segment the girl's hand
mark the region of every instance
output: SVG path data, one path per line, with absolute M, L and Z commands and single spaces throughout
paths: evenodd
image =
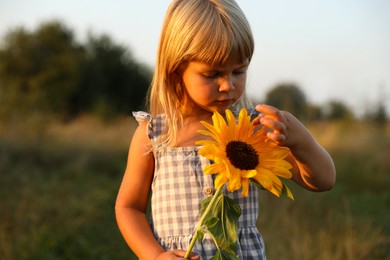
M 257 124 L 261 124 L 265 126 L 270 130 L 267 134 L 268 138 L 278 144 L 278 145 L 285 146 L 292 148 L 294 146 L 304 143 L 307 137 L 310 135 L 306 129 L 299 120 L 295 118 L 292 114 L 286 111 L 282 111 L 272 106 L 262 104 L 256 106 L 256 110 L 261 113 L 254 121 L 255 125 Z
M 171 250 L 173 251 L 164 252 L 158 255 L 157 260 L 182 259 L 184 259 L 184 257 L 186 253 L 186 251 L 182 250 Z M 192 260 L 199 260 L 200 258 L 200 257 L 193 254 L 192 253 L 189 259 Z
M 271 130 L 267 133 L 267 137 L 271 140 L 280 145 L 286 146 L 288 138 L 288 123 L 287 116 L 285 111 L 281 111 L 276 108 L 272 106 L 261 104 L 263 105 L 257 105 L 256 108 L 257 111 L 261 113 L 259 115 L 254 121 L 255 125 L 261 124 L 265 126 Z
M 281 111 L 274 107 L 262 104 L 256 106 L 256 110 L 262 113 L 254 121 L 254 125 L 261 124 L 268 128 L 270 132 L 267 133 L 267 137 L 279 145 L 290 148 L 291 155 L 287 158 L 293 166 L 293 175 L 292 179 L 300 185 L 310 190 L 317 191 L 324 191 L 329 190 L 334 186 L 336 174 L 334 164 L 332 159 L 325 149 L 321 147 L 302 123 L 290 113 L 285 111 Z

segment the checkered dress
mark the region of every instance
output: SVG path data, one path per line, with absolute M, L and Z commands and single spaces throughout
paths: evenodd
M 159 149 L 155 152 L 155 165 L 154 178 L 152 183 L 151 216 L 151 226 L 155 236 L 160 245 L 167 250 L 181 249 L 186 250 L 192 238 L 195 227 L 200 217 L 200 206 L 203 199 L 207 196 L 211 196 L 214 192 L 212 176 L 203 174 L 202 168 L 210 162 L 198 153 L 200 147 L 166 147 Z M 241 191 L 231 192 L 225 191 L 227 196 L 237 201 L 241 207 L 242 213 L 239 219 L 237 253 L 239 259 L 265 259 L 265 251 L 262 236 L 257 230 L 256 223 L 259 208 L 258 199 L 258 191 L 256 187 L 250 185 L 248 197 L 242 198 Z M 145 120 L 149 120 L 148 135 L 153 142 L 161 133 L 165 119 L 161 115 L 154 118 L 145 112 L 132 113 L 140 123 Z M 193 251 L 203 259 L 210 259 L 217 251 L 211 238 L 205 236 L 202 243 L 196 242 Z

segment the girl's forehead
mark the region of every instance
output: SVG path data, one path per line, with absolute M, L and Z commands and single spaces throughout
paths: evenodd
M 234 57 L 234 56 L 230 57 L 224 62 L 225 63 L 214 64 L 202 61 L 200 61 L 194 60 L 189 62 L 189 64 L 202 68 L 213 68 L 215 69 L 229 67 L 244 67 L 249 65 L 249 60 L 248 58 L 244 60 L 238 58 L 238 56 Z
M 221 64 L 222 65 L 234 65 L 232 64 L 241 65 L 245 65 L 249 64 L 249 58 L 247 57 L 243 57 L 238 54 L 238 52 L 232 52 L 229 56 L 225 63 Z
M 233 53 L 229 55 L 229 57 L 223 62 L 215 63 L 211 63 L 209 62 L 196 59 L 189 61 L 189 63 L 195 63 L 199 65 L 200 66 L 211 67 L 216 68 L 220 67 L 233 66 L 245 66 L 249 64 L 249 58 L 245 58 L 241 57 L 238 53 Z

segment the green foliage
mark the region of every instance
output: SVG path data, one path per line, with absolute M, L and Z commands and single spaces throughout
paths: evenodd
M 387 219 L 390 213 L 390 193 L 388 188 L 390 184 L 388 155 L 390 151 L 390 124 L 384 131 L 371 124 L 349 121 L 336 121 L 329 123 L 319 123 L 309 126 L 310 130 L 321 144 L 325 146 L 332 156 L 335 163 L 337 174 L 336 186 L 330 192 L 318 193 L 309 192 L 294 185 L 290 185 L 295 197 L 295 201 L 277 199 L 267 193 L 261 193 L 261 212 L 258 225 L 265 240 L 268 259 L 388 259 L 390 255 L 390 223 Z
M 317 105 L 308 103 L 304 94 L 297 84 L 285 83 L 280 83 L 274 87 L 267 93 L 265 103 L 276 107 L 280 109 L 288 111 L 302 121 L 307 121 L 312 122 L 326 120 L 350 120 L 354 119 L 354 112 L 344 103 L 342 101 L 334 100 L 329 101 L 326 105 L 322 107 Z M 367 113 L 366 117 L 375 122 L 386 122 L 386 110 L 382 102 L 374 112 Z
M 217 196 L 211 210 L 207 215 L 204 222 L 204 227 L 202 227 L 203 231 L 208 233 L 212 238 L 217 246 L 218 254 L 220 258 L 215 259 L 236 259 L 236 257 L 231 258 L 235 255 L 237 239 L 237 235 L 238 219 L 241 214 L 241 208 L 237 202 L 227 197 L 222 193 L 222 192 L 214 195 Z M 207 208 L 212 200 L 212 197 L 206 197 L 202 202 L 201 210 L 201 214 L 204 214 Z M 223 256 L 229 255 L 231 256 L 227 258 Z
M 223 250 L 218 250 L 220 251 L 217 251 L 216 255 L 209 260 L 236 260 L 237 258 L 237 256 L 233 255 L 230 253 Z
M 339 120 L 343 119 L 345 120 L 349 120 L 353 119 L 353 113 L 348 106 L 343 103 L 343 102 L 335 100 L 333 100 L 329 102 L 326 109 L 327 110 L 326 114 L 326 118 L 330 120 Z
M 281 83 L 272 88 L 267 94 L 266 99 L 266 103 L 270 105 L 274 106 L 280 109 L 288 111 L 293 114 L 300 119 L 304 119 L 306 116 L 306 109 L 307 103 L 306 98 L 304 94 L 300 88 L 296 85 L 291 83 Z
M 380 101 L 375 107 L 375 108 L 370 111 L 367 111 L 365 117 L 368 120 L 376 123 L 379 125 L 385 126 L 387 121 L 388 121 L 388 116 L 386 111 L 386 107 L 383 101 Z
M 280 194 L 289 198 L 292 200 L 294 200 L 294 197 L 291 191 L 287 185 L 283 182 L 282 183 L 282 190 L 277 192 L 280 192 Z M 258 182 L 255 179 L 251 178 L 250 181 L 260 190 L 266 190 L 264 191 L 268 190 L 266 189 Z
M 81 44 L 76 41 L 72 31 L 63 24 L 57 21 L 44 23 L 33 32 L 27 31 L 23 28 L 18 28 L 10 31 L 4 38 L 4 43 L 0 48 L 0 116 L 11 115 L 26 117 L 35 111 L 43 114 L 50 113 L 64 118 L 71 117 L 81 113 L 91 112 L 104 117 L 111 117 L 120 114 L 129 114 L 131 110 L 139 109 L 144 106 L 144 100 L 150 82 L 151 72 L 147 67 L 135 61 L 128 50 L 124 47 L 116 44 L 107 36 L 90 36 L 87 44 Z
M 81 46 L 75 42 L 72 31 L 56 21 L 44 24 L 34 32 L 30 33 L 22 28 L 17 29 L 8 33 L 5 38 L 4 44 L 0 50 L 0 88 L 2 108 L 12 112 L 30 113 L 32 109 L 42 111 L 49 110 L 55 113 L 60 113 L 66 111 L 70 105 L 68 101 L 77 91 L 80 74 L 80 65 L 83 60 L 83 50 Z
M 116 113 L 127 114 L 133 110 L 140 109 L 144 104 L 147 89 L 150 82 L 150 70 L 134 61 L 130 53 L 123 46 L 117 45 L 107 36 L 94 37 L 90 35 L 86 46 L 87 56 L 83 69 L 82 78 L 80 89 L 76 98 L 78 105 L 82 110 L 92 112 L 107 117 L 115 116 Z
M 1 200 L 0 215 L 0 259 L 124 259 L 132 254 L 123 240 L 115 222 L 114 207 L 116 195 L 125 165 L 127 149 L 124 145 L 110 148 L 106 145 L 98 146 L 85 145 L 85 141 L 80 143 L 76 135 L 70 138 L 63 136 L 50 136 L 46 128 L 39 132 L 27 127 L 35 133 L 31 136 L 24 134 L 26 128 L 18 129 L 4 129 L 4 125 L 0 125 L 0 130 L 7 130 L 0 134 L 0 196 Z M 90 136 L 98 136 L 91 132 Z M 103 142 L 100 138 L 97 142 Z
M 312 122 L 324 120 L 325 118 L 324 112 L 322 107 L 317 105 L 308 103 L 306 107 L 306 113 L 307 121 Z
M 126 120 L 105 124 L 81 118 L 66 124 L 45 121 L 42 125 L 20 122 L 20 125 L 0 125 L 0 259 L 137 259 L 130 251 L 118 229 L 114 214 L 114 203 L 125 168 L 129 137 L 138 123 Z M 323 193 L 309 192 L 288 182 L 296 201 L 276 197 L 268 192 L 260 192 L 260 215 L 257 225 L 264 238 L 268 259 L 333 259 L 337 260 L 372 259 L 388 259 L 390 255 L 390 223 L 388 219 L 390 212 L 390 175 L 390 164 L 388 157 L 390 150 L 390 124 L 381 129 L 371 124 L 352 122 L 319 123 L 308 127 L 318 141 L 328 149 L 335 161 L 337 172 L 337 181 L 333 190 Z

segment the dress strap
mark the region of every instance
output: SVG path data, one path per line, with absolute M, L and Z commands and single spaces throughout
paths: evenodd
M 155 117 L 151 117 L 153 116 L 149 113 L 142 111 L 135 111 L 137 112 L 132 112 L 133 116 L 134 116 L 138 123 L 143 123 L 141 122 L 147 121 L 148 123 L 147 129 L 147 133 L 146 133 L 150 140 L 155 144 L 157 140 L 160 136 L 162 133 L 163 128 L 165 123 L 165 119 L 163 115 L 158 115 Z
M 143 111 L 134 111 L 136 112 L 132 112 L 132 113 L 136 120 L 139 124 L 144 123 L 142 122 L 146 121 L 148 122 L 147 129 L 146 133 L 149 138 L 149 139 L 153 140 L 153 127 L 152 118 L 151 114 Z

